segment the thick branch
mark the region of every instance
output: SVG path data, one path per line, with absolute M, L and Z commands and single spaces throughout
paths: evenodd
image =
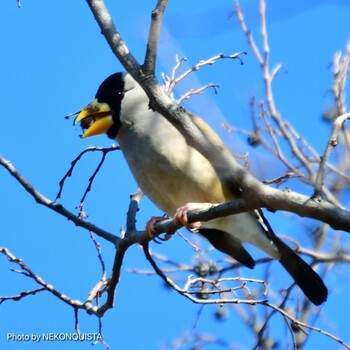
M 285 192 L 268 187 L 259 181 L 234 160 L 229 150 L 212 143 L 193 123 L 187 112 L 165 93 L 162 87 L 158 83 L 154 76 L 145 76 L 138 64 L 130 53 L 113 24 L 111 18 L 101 0 L 88 0 L 91 9 L 113 51 L 128 71 L 141 85 L 151 100 L 151 105 L 174 125 L 175 125 L 184 136 L 189 144 L 193 146 L 208 159 L 216 170 L 219 177 L 224 181 L 229 182 L 242 189 L 245 195 L 254 194 L 251 198 L 256 199 L 260 206 L 275 210 L 285 210 L 293 212 L 302 216 L 306 216 L 327 222 L 334 228 L 350 231 L 350 217 L 349 213 L 323 201 L 316 202 L 306 196 Z
M 144 64 L 143 69 L 146 75 L 155 75 L 155 69 L 157 52 L 160 33 L 163 16 L 167 6 L 168 0 L 158 0 L 157 6 L 154 11 L 152 11 L 151 23 L 147 45 L 146 55 Z
M 141 71 L 141 67 L 137 60 L 130 52 L 127 46 L 121 37 L 115 26 L 111 17 L 104 3 L 104 1 L 100 0 L 86 0 L 93 14 L 101 29 L 103 35 L 104 35 L 114 54 L 116 54 L 119 60 L 125 68 L 132 76 L 139 75 Z
M 264 192 L 261 196 L 262 200 L 261 203 L 258 199 L 244 198 L 238 199 L 233 201 L 214 205 L 210 208 L 206 210 L 196 211 L 192 211 L 188 213 L 188 219 L 190 223 L 198 221 L 208 221 L 219 217 L 231 215 L 254 210 L 264 207 L 274 211 L 277 210 L 292 212 L 303 217 L 307 217 L 321 221 L 329 224 L 332 228 L 350 232 L 350 215 L 348 211 L 341 209 L 320 198 L 311 198 L 289 190 L 283 191 L 272 188 L 266 186 Z M 155 229 L 158 233 L 165 232 L 173 232 L 180 227 L 174 224 L 173 220 L 169 219 L 156 224 Z

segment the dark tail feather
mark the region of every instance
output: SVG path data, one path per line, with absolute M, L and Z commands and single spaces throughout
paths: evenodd
M 265 233 L 272 242 L 276 245 L 281 257 L 279 261 L 282 265 L 292 277 L 297 285 L 299 286 L 306 296 L 313 304 L 318 305 L 322 304 L 323 302 L 327 300 L 328 291 L 321 277 L 294 251 L 277 236 L 274 233 L 268 221 L 263 214 L 261 210 L 258 210 L 254 212 L 257 216 L 260 223 L 263 222 L 262 228 L 265 228 Z
M 249 253 L 245 249 L 242 245 L 240 241 L 233 236 L 233 235 L 226 232 L 214 229 L 199 229 L 198 232 L 202 235 L 217 249 L 229 255 L 233 258 L 249 268 L 253 269 L 255 265 L 255 262 Z
M 301 289 L 307 297 L 313 304 L 318 305 L 322 303 L 327 300 L 328 290 L 320 276 L 303 260 L 287 245 L 280 239 L 276 236 L 274 236 L 273 241 L 277 247 L 281 255 L 281 259 L 279 260 L 282 265 L 292 277 L 296 283 Z

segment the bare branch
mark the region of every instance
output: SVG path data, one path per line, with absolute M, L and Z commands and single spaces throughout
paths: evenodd
M 235 10 L 238 20 L 243 32 L 244 32 L 253 51 L 258 61 L 262 66 L 264 62 L 264 61 L 260 52 L 252 36 L 252 35 L 251 31 L 247 28 L 243 14 L 243 13 L 238 0 L 235 0 Z
M 102 275 L 100 280 L 93 288 L 90 292 L 88 298 L 87 296 L 87 301 L 91 301 L 97 297 L 100 291 L 103 287 L 107 285 L 106 272 L 106 268 L 105 263 L 102 256 L 101 247 L 99 243 L 96 240 L 92 232 L 90 230 L 90 235 L 91 239 L 93 242 L 98 254 L 98 258 L 100 262 L 102 270 Z
M 152 11 L 151 22 L 147 46 L 145 61 L 142 67 L 146 75 L 154 75 L 155 73 L 156 58 L 161 27 L 163 16 L 165 12 L 168 0 L 158 0 L 156 8 Z
M 337 52 L 334 57 L 333 63 L 334 67 L 334 76 L 333 93 L 334 95 L 339 116 L 346 112 L 345 99 L 345 87 L 348 75 L 349 70 L 350 56 L 350 40 L 347 44 L 346 51 L 342 56 L 342 52 Z
M 293 324 L 298 326 L 303 330 L 308 329 L 313 330 L 322 334 L 336 341 L 344 346 L 345 348 L 350 349 L 350 346 L 346 344 L 343 340 L 324 330 L 310 325 L 297 319 L 282 308 L 276 305 L 272 304 L 265 300 L 250 300 L 246 299 L 228 298 L 228 299 L 219 297 L 218 299 L 203 299 L 195 297 L 191 291 L 190 293 L 190 289 L 199 281 L 204 283 L 210 281 L 210 284 L 214 284 L 218 282 L 215 281 L 202 279 L 189 279 L 183 288 L 179 287 L 174 281 L 165 275 L 162 271 L 157 265 L 150 254 L 148 248 L 148 244 L 143 244 L 144 253 L 147 259 L 160 277 L 171 287 L 179 293 L 194 302 L 200 304 L 224 304 L 228 303 L 233 304 L 247 304 L 253 306 L 260 305 L 264 305 L 279 313 Z M 209 292 L 208 292 L 210 294 L 214 294 Z
M 138 210 L 138 204 L 143 195 L 142 191 L 138 189 L 133 195 L 131 195 L 129 207 L 127 215 L 127 231 L 122 239 L 118 243 L 113 265 L 112 274 L 108 281 L 107 296 L 106 302 L 101 306 L 93 306 L 91 302 L 91 297 L 86 303 L 89 308 L 88 313 L 95 314 L 99 317 L 103 317 L 104 313 L 113 307 L 115 298 L 115 291 L 120 279 L 121 268 L 125 254 L 128 248 L 135 243 L 139 243 L 141 244 L 151 239 L 146 232 L 136 232 L 136 214 Z M 95 289 L 102 286 L 102 279 L 101 283 L 96 286 Z
M 280 191 L 263 185 L 231 158 L 229 153 L 221 150 L 217 145 L 213 145 L 193 123 L 184 109 L 178 107 L 174 101 L 166 96 L 154 77 L 158 43 L 162 18 L 167 5 L 167 0 L 159 0 L 156 8 L 153 13 L 145 61 L 142 67 L 133 57 L 117 31 L 103 1 L 99 0 L 87 0 L 87 1 L 112 49 L 124 66 L 143 87 L 150 98 L 152 108 L 159 111 L 179 129 L 190 143 L 212 162 L 221 180 L 228 182 L 243 190 L 242 197 L 233 202 L 213 205 L 209 210 L 189 213 L 189 221 L 207 221 L 221 216 L 244 212 L 264 207 L 273 210 L 285 210 L 326 222 L 335 228 L 339 228 L 350 232 L 350 218 L 349 213 L 319 198 L 310 198 L 291 191 Z M 33 279 L 43 287 L 17 296 L 7 297 L 13 300 L 18 300 L 25 296 L 47 290 L 74 308 L 76 319 L 76 328 L 79 333 L 78 312 L 80 308 L 101 318 L 107 310 L 113 307 L 115 296 L 121 273 L 121 268 L 126 252 L 131 245 L 138 243 L 142 245 L 146 256 L 159 276 L 182 295 L 194 302 L 202 304 L 231 304 L 262 305 L 273 310 L 271 314 L 277 312 L 283 316 L 292 335 L 295 348 L 297 343 L 291 325 L 295 325 L 304 332 L 308 329 L 312 329 L 328 336 L 349 348 L 341 339 L 298 320 L 283 309 L 284 305 L 276 306 L 264 300 L 239 299 L 226 297 L 226 293 L 242 290 L 248 297 L 252 294 L 246 283 L 259 283 L 264 285 L 264 293 L 266 293 L 266 283 L 262 281 L 230 278 L 220 278 L 213 280 L 201 278 L 189 278 L 183 289 L 178 286 L 159 269 L 148 250 L 149 236 L 143 231 L 136 231 L 136 215 L 142 194 L 138 192 L 132 195 L 128 215 L 125 235 L 121 238 L 100 229 L 78 218 L 63 207 L 47 199 L 20 175 L 10 162 L 0 157 L 0 162 L 37 202 L 55 211 L 83 227 L 113 243 L 116 250 L 111 278 L 107 280 L 105 266 L 98 243 L 93 239 L 102 268 L 102 275 L 100 280 L 92 290 L 84 303 L 69 298 L 55 289 L 7 250 L 0 250 L 4 254 L 13 262 L 20 266 L 23 274 Z M 277 156 L 283 159 L 283 155 L 277 138 L 281 135 L 286 139 L 295 155 L 308 172 L 310 179 L 314 179 L 315 171 L 309 163 L 309 158 L 297 142 L 295 136 L 286 125 L 275 106 L 272 93 L 272 81 L 282 66 L 280 64 L 269 70 L 269 49 L 267 37 L 265 9 L 265 0 L 260 1 L 261 26 L 263 55 L 259 50 L 246 26 L 237 0 L 236 4 L 238 16 L 255 54 L 263 69 L 268 112 L 263 116 L 267 130 L 271 137 Z M 169 87 L 175 81 L 179 82 L 187 75 L 205 65 L 209 65 L 219 58 L 237 58 L 239 54 L 228 56 L 220 54 L 206 61 L 202 61 L 175 80 L 175 69 Z M 331 151 L 326 149 L 324 154 L 325 162 L 321 162 L 315 188 L 321 190 L 328 158 Z M 104 161 L 107 153 L 103 153 L 102 159 L 90 179 L 80 204 L 82 214 L 85 197 L 90 191 L 94 180 Z M 173 232 L 178 228 L 171 219 L 155 225 L 158 232 Z M 71 167 L 60 183 L 60 190 L 56 199 L 61 197 L 65 180 L 72 174 L 74 166 L 85 152 L 84 150 L 72 163 Z M 324 255 L 303 250 L 317 262 L 335 259 L 333 254 Z M 212 84 L 208 84 L 196 90 L 190 90 L 186 95 L 182 96 L 178 102 L 194 94 L 200 93 L 210 87 L 217 88 Z M 238 280 L 242 283 L 232 288 L 223 288 L 220 283 Z M 107 300 L 101 307 L 99 304 L 99 298 L 107 291 Z M 276 183 L 292 175 L 288 173 L 271 181 Z M 197 285 L 210 286 L 209 290 L 200 288 L 198 297 Z M 218 296 L 217 299 L 207 300 L 208 296 Z M 350 258 L 346 256 L 344 262 Z
M 119 242 L 120 238 L 92 224 L 81 219 L 69 211 L 60 204 L 57 204 L 51 201 L 34 188 L 15 168 L 9 161 L 0 156 L 0 163 L 21 185 L 35 200 L 39 204 L 43 205 L 48 208 L 67 218 L 69 220 L 75 223 L 76 226 L 79 226 L 84 228 L 95 233 L 99 236 L 116 245 Z
M 131 232 L 135 232 L 136 230 L 136 215 L 139 209 L 139 203 L 144 195 L 142 190 L 139 187 L 130 197 L 130 201 L 129 208 L 127 214 L 126 235 L 127 235 Z
M 132 76 L 139 76 L 142 71 L 141 67 L 137 60 L 130 52 L 126 44 L 123 40 L 116 28 L 112 19 L 105 5 L 104 1 L 98 0 L 86 0 L 94 16 L 102 31 L 102 32 L 111 48 L 125 68 Z
M 166 276 L 163 272 L 157 265 L 153 259 L 149 251 L 148 242 L 142 245 L 146 258 L 150 263 L 156 272 L 168 285 L 174 289 L 179 293 L 192 301 L 196 303 L 203 304 L 216 304 L 232 302 L 232 300 L 224 299 L 223 298 L 210 300 L 198 298 L 194 295 L 198 293 L 191 291 L 192 287 L 195 287 L 198 282 L 203 283 L 217 284 L 219 281 L 208 280 L 201 278 L 197 278 L 193 279 L 190 277 L 187 282 L 183 288 L 179 287 L 172 279 Z M 265 301 L 263 300 L 243 300 L 233 299 L 235 303 L 240 303 L 254 305 L 263 303 L 264 305 Z M 228 280 L 232 281 L 236 280 L 242 280 L 238 278 L 228 278 L 224 279 L 220 279 L 220 281 Z M 264 281 L 260 281 L 250 279 L 248 281 L 261 283 L 265 286 Z M 204 294 L 213 294 L 222 293 L 219 291 L 209 292 L 204 292 Z M 231 292 L 234 290 L 230 289 L 229 291 Z
M 5 301 L 10 300 L 14 301 L 18 301 L 28 296 L 37 294 L 37 293 L 48 290 L 44 287 L 43 287 L 28 291 L 24 291 L 17 295 L 5 296 L 0 296 L 0 305 Z M 0 251 L 1 253 L 1 248 Z
M 107 310 L 112 308 L 114 304 L 115 294 L 115 290 L 120 278 L 121 268 L 125 253 L 130 244 L 122 244 L 126 240 L 122 240 L 118 246 L 115 256 L 113 267 L 112 275 L 108 282 L 108 287 L 107 292 L 108 294 L 106 302 L 101 307 L 92 306 L 92 304 L 88 302 L 89 306 L 88 313 L 95 314 L 99 317 L 103 317 L 104 314 Z
M 215 94 L 217 94 L 219 86 L 219 85 L 209 83 L 197 89 L 192 89 L 187 92 L 178 99 L 176 103 L 181 104 L 182 101 L 188 99 L 193 95 L 200 94 L 205 90 L 213 87 Z
M 330 137 L 325 150 L 321 158 L 321 160 L 317 174 L 315 182 L 315 189 L 314 196 L 322 196 L 323 191 L 322 191 L 324 176 L 325 178 L 325 170 L 327 162 L 333 149 L 337 146 L 338 142 L 338 135 L 343 127 L 346 120 L 350 118 L 350 113 L 345 113 L 334 120 Z
M 173 69 L 172 76 L 167 90 L 168 94 L 170 94 L 175 86 L 187 77 L 187 76 L 196 71 L 202 67 L 209 65 L 213 65 L 217 60 L 222 59 L 238 59 L 242 62 L 240 58 L 241 55 L 246 54 L 246 52 L 239 52 L 234 54 L 228 55 L 226 55 L 222 53 L 216 55 L 210 58 L 205 60 L 201 60 L 198 62 L 193 66 L 180 75 L 179 77 L 175 78 L 175 73 L 178 68 L 188 59 L 184 58 L 180 60 L 179 61 L 177 57 L 177 63 Z
M 120 146 L 112 145 L 112 146 L 108 148 L 98 147 L 89 147 L 84 150 L 71 162 L 71 166 L 67 172 L 61 180 L 60 179 L 59 186 L 59 191 L 56 197 L 55 202 L 62 196 L 63 189 L 65 182 L 66 181 L 68 177 L 72 176 L 73 172 L 74 169 L 78 162 L 82 157 L 84 155 L 89 152 L 102 152 L 103 156 L 104 159 L 106 154 L 112 151 L 119 150 L 120 150 Z
M 102 1 L 98 1 L 88 0 L 96 18 L 111 47 L 117 56 L 122 62 L 129 72 L 141 85 L 150 98 L 152 106 L 172 123 L 184 136 L 187 142 L 194 147 L 209 160 L 223 181 L 228 181 L 240 185 L 241 188 L 248 193 L 253 189 L 257 191 L 256 194 L 259 195 L 259 189 L 262 190 L 262 184 L 250 174 L 232 158 L 230 151 L 212 143 L 208 138 L 193 122 L 189 114 L 168 96 L 153 76 L 146 77 L 141 71 L 137 62 L 133 62 L 135 66 L 130 67 L 131 63 L 129 50 L 127 50 L 128 56 L 124 57 L 126 46 L 122 41 L 119 34 L 116 30 L 109 14 Z
M 87 187 L 80 201 L 78 208 L 79 208 L 79 212 L 78 217 L 84 219 L 86 216 L 83 207 L 85 206 L 84 205 L 86 197 L 91 190 L 94 180 L 96 176 L 99 172 L 101 168 L 105 161 L 107 154 L 109 151 L 110 150 L 115 150 L 115 148 L 113 146 L 112 148 L 102 151 L 102 157 L 98 165 L 93 173 L 89 179 L 89 182 Z
M 266 7 L 265 0 L 260 0 L 261 37 L 264 53 L 264 57 L 263 57 L 251 35 L 250 31 L 248 31 L 238 0 L 235 0 L 237 16 L 242 29 L 245 34 L 252 49 L 263 71 L 263 76 L 265 87 L 265 91 L 267 104 L 269 113 L 289 145 L 293 153 L 301 163 L 312 179 L 315 175 L 313 169 L 299 148 L 291 134 L 288 131 L 279 113 L 276 108 L 274 101 L 272 87 L 272 81 L 280 67 L 278 64 L 270 73 L 269 62 L 269 49 L 266 25 Z
M 294 128 L 292 124 L 289 122 L 285 122 L 286 126 L 295 139 L 296 139 L 309 151 L 311 155 L 310 158 L 310 162 L 317 163 L 319 163 L 320 157 L 320 156 L 312 146 L 301 136 L 299 134 Z M 342 178 L 345 179 L 349 179 L 349 176 L 343 171 L 328 161 L 326 165 L 329 170 L 338 175 Z
M 287 179 L 298 177 L 300 177 L 292 172 L 288 172 L 276 178 L 268 180 L 264 180 L 263 183 L 266 184 L 279 184 Z
M 264 207 L 271 210 L 281 210 L 295 213 L 303 217 L 309 217 L 327 223 L 335 229 L 340 229 L 350 233 L 350 215 L 348 211 L 336 207 L 330 203 L 319 198 L 311 198 L 289 190 L 279 190 L 266 186 L 266 192 L 261 195 L 262 202 L 256 197 L 245 197 L 233 201 L 220 204 L 215 204 L 210 208 L 206 210 L 188 212 L 188 219 L 189 223 L 200 221 L 208 221 L 218 217 L 231 215 L 249 211 Z M 174 224 L 173 220 L 169 219 L 155 224 L 155 231 L 159 233 L 162 232 L 175 232 L 179 227 Z
M 24 260 L 19 259 L 15 256 L 6 248 L 0 247 L 0 252 L 6 256 L 10 262 L 17 264 L 24 272 L 25 270 L 26 275 L 32 279 L 37 283 L 42 286 L 45 290 L 50 292 L 61 300 L 74 308 L 84 308 L 83 303 L 77 300 L 73 300 L 69 298 L 69 297 L 58 291 L 50 284 L 46 282 L 39 276 L 30 269 L 23 261 Z

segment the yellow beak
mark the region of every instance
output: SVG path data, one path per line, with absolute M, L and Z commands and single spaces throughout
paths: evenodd
M 112 118 L 113 112 L 110 107 L 107 103 L 99 103 L 96 99 L 83 109 L 82 109 L 74 121 L 74 125 L 80 123 L 82 127 L 85 131 L 81 137 L 83 138 L 100 134 L 108 133 L 107 132 L 114 123 Z

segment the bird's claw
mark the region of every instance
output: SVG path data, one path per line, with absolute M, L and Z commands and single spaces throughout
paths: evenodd
M 173 220 L 174 220 L 175 225 L 180 226 L 178 227 L 184 226 L 190 230 L 195 231 L 199 229 L 201 225 L 200 221 L 189 223 L 188 219 L 187 214 L 190 211 L 198 210 L 202 210 L 210 208 L 213 205 L 210 203 L 188 203 L 183 206 L 177 209 Z
M 154 226 L 157 222 L 159 222 L 163 221 L 167 219 L 166 217 L 153 216 L 146 224 L 146 231 L 148 235 L 152 240 L 158 244 L 162 244 L 161 243 L 170 239 L 172 235 L 172 233 L 166 233 L 164 237 L 161 237 L 157 235 L 159 234 L 155 231 Z M 159 242 L 159 240 L 161 241 L 163 242 Z
M 157 239 L 162 240 L 160 241 L 164 242 L 168 240 L 172 237 L 173 233 L 167 233 L 163 236 L 165 237 L 162 237 L 158 236 Z M 156 242 L 160 244 L 162 243 L 160 242 Z M 157 238 L 152 239 L 154 240 Z

